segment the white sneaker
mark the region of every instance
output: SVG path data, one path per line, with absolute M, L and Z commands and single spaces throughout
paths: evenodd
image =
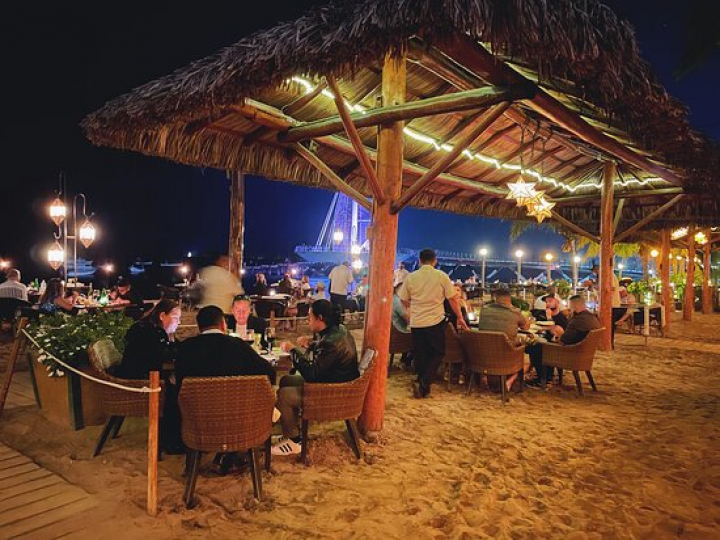
M 274 456 L 285 456 L 296 455 L 300 453 L 302 449 L 302 444 L 294 442 L 293 440 L 286 438 L 281 438 L 278 442 L 273 445 L 271 449 L 271 454 Z

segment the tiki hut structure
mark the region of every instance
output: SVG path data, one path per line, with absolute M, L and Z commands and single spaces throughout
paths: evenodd
M 555 203 L 550 217 L 565 229 L 601 242 L 601 319 L 610 329 L 613 241 L 635 239 L 652 229 L 663 238 L 665 264 L 670 250 L 669 228 L 678 226 L 709 227 L 717 224 L 718 201 L 710 187 L 715 185 L 719 161 L 714 146 L 690 129 L 685 109 L 666 94 L 641 58 L 631 27 L 597 0 L 364 0 L 334 2 L 314 9 L 301 18 L 252 35 L 212 55 L 111 101 L 84 120 L 82 126 L 93 143 L 170 159 L 185 164 L 223 169 L 231 173 L 233 189 L 231 247 L 236 258 L 242 247 L 242 173 L 344 192 L 372 211 L 369 308 L 366 316 L 365 345 L 380 352 L 360 425 L 366 433 L 382 429 L 394 259 L 399 211 L 407 206 L 510 219 L 528 219 L 525 210 L 507 197 L 509 184 L 522 174 Z M 667 263 L 661 274 L 669 280 Z

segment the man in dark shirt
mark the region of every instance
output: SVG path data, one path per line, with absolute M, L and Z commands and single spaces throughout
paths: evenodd
M 570 298 L 570 307 L 573 314 L 568 323 L 566 330 L 559 326 L 554 326 L 550 329 L 550 333 L 554 336 L 558 338 L 559 343 L 563 345 L 571 345 L 579 343 L 587 336 L 590 331 L 601 327 L 600 323 L 596 315 L 588 311 L 583 295 L 575 295 Z M 528 347 L 527 351 L 530 357 L 532 365 L 535 368 L 537 376 L 535 380 L 527 382 L 532 387 L 541 387 L 542 385 L 540 376 L 542 367 L 542 344 L 535 344 Z M 546 380 L 552 380 L 554 368 L 550 366 L 546 366 Z
M 235 332 L 243 336 L 245 332 L 251 330 L 262 335 L 261 344 L 262 348 L 267 348 L 266 336 L 265 333 L 269 323 L 264 319 L 253 314 L 251 304 L 249 298 L 241 294 L 235 298 L 232 304 L 232 314 L 225 316 L 228 328 L 231 332 Z
M 144 301 L 142 297 L 133 289 L 128 279 L 121 276 L 118 279 L 115 289 L 109 293 L 113 304 L 120 305 L 142 306 Z
M 223 311 L 218 306 L 206 306 L 198 312 L 197 319 L 200 335 L 186 340 L 180 345 L 175 366 L 176 384 L 180 387 L 184 378 L 189 377 L 211 377 L 253 375 L 267 375 L 271 382 L 275 383 L 275 372 L 271 365 L 256 353 L 250 345 L 240 339 L 226 335 L 227 327 Z

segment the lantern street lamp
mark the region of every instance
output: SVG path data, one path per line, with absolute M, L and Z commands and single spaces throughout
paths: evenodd
M 624 268 L 624 264 L 623 263 L 619 263 L 618 266 L 618 277 L 621 278 L 622 278 L 622 272 Z
M 360 258 L 356 259 L 352 262 L 352 266 L 354 270 L 358 271 L 362 270 L 363 266 L 363 262 Z
M 63 222 L 67 214 L 67 210 L 65 205 L 58 196 L 49 207 L 49 214 L 54 223 L 58 226 Z
M 481 284 L 483 291 L 483 295 L 484 293 L 485 284 L 486 278 L 486 259 L 488 252 L 488 248 L 481 248 L 479 252 L 482 258 L 481 277 Z
M 545 254 L 545 258 L 547 265 L 547 282 L 549 286 L 552 282 L 552 277 L 551 273 L 552 269 L 552 263 L 554 259 L 554 255 L 549 252 Z
M 339 245 L 343 242 L 344 238 L 344 233 L 340 230 L 335 230 L 333 234 L 333 240 L 337 246 L 338 245 Z
M 354 244 L 351 247 L 351 254 L 354 255 L 358 255 L 361 253 L 362 249 L 360 245 Z
M 47 255 L 48 261 L 53 270 L 56 270 L 65 263 L 65 253 L 62 247 L 56 239 L 53 245 L 48 251 Z
M 524 256 L 524 252 L 519 249 L 515 251 L 515 256 L 517 259 L 517 276 L 518 284 L 520 283 L 523 278 L 522 277 L 522 257 Z
M 86 249 L 94 242 L 96 236 L 96 230 L 94 226 L 89 219 L 86 219 L 85 222 L 80 229 L 78 235 L 80 240 Z

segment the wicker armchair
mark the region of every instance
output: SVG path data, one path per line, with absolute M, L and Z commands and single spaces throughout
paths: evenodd
M 186 485 L 184 500 L 187 507 L 191 508 L 202 452 L 227 452 L 246 451 L 249 456 L 254 493 L 258 500 L 262 500 L 262 480 L 258 449 L 264 446 L 266 471 L 270 469 L 270 436 L 272 428 L 272 415 L 275 402 L 275 396 L 267 376 L 238 376 L 234 377 L 188 378 L 183 381 L 179 396 L 179 404 L 182 417 L 182 440 L 189 450 L 186 465 Z
M 443 374 L 447 372 L 447 388 L 450 389 L 451 381 L 453 377 L 453 367 L 458 365 L 462 367 L 466 362 L 466 356 L 460 341 L 460 337 L 452 324 L 448 323 L 445 329 L 445 353 L 442 360 Z
M 310 421 L 319 422 L 339 421 L 344 420 L 348 431 L 350 445 L 356 457 L 360 459 L 362 454 L 359 445 L 359 436 L 357 426 L 357 419 L 361 414 L 364 404 L 366 392 L 376 364 L 374 360 L 377 353 L 371 349 L 367 349 L 360 363 L 361 376 L 353 381 L 342 383 L 304 383 L 303 387 L 302 410 L 302 448 L 300 461 L 309 466 L 309 441 L 308 434 Z
M 98 457 L 112 432 L 112 439 L 117 438 L 125 418 L 130 417 L 148 417 L 148 394 L 131 392 L 108 386 L 102 385 L 103 410 L 108 419 L 94 450 L 93 457 Z M 95 372 L 97 378 L 126 386 L 140 388 L 149 387 L 149 380 L 139 380 L 121 379 L 108 374 L 107 370 L 120 363 L 122 356 L 110 339 L 102 339 L 91 344 L 88 349 L 90 363 Z M 164 392 L 160 393 L 160 407 L 161 415 L 163 408 Z
M 388 370 L 393 363 L 395 354 L 404 354 L 413 351 L 413 339 L 411 333 L 404 333 L 397 330 L 391 323 L 389 354 Z
M 571 345 L 564 345 L 553 343 L 542 343 L 542 366 L 550 366 L 558 368 L 560 384 L 562 385 L 562 378 L 563 370 L 569 370 L 573 372 L 579 396 L 585 396 L 580 378 L 579 372 L 584 371 L 593 390 L 598 391 L 591 372 L 595 353 L 605 328 L 590 330 L 586 338 L 579 343 Z M 541 371 L 542 385 L 546 386 L 544 367 Z
M 473 382 L 478 374 L 501 376 L 501 384 L 502 400 L 505 404 L 508 400 L 506 385 L 507 376 L 520 372 L 521 391 L 524 385 L 524 346 L 513 344 L 504 332 L 477 331 L 463 332 L 460 336 L 460 341 L 467 357 L 468 361 L 469 380 L 467 394 L 471 393 Z

